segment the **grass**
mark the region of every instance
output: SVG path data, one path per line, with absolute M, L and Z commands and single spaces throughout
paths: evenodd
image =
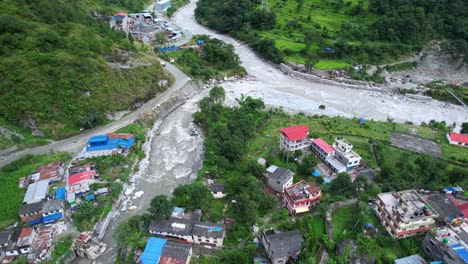
M 16 145 L 19 147 L 33 147 L 47 144 L 49 140 L 43 137 L 33 136 L 30 130 L 26 128 L 20 127 L 13 125 L 2 118 L 0 118 L 0 126 L 5 128 L 17 134 L 21 135 L 21 137 L 14 135 L 10 138 L 7 138 L 0 133 L 0 150 L 5 149 L 14 145 Z
M 3 214 L 0 214 L 0 229 L 4 228 L 14 223 L 18 218 L 17 214 L 22 202 L 26 189 L 20 189 L 18 186 L 18 180 L 22 177 L 28 176 L 36 170 L 39 166 L 56 161 L 67 161 L 69 158 L 68 154 L 62 153 L 56 153 L 58 154 L 46 155 L 40 155 L 36 156 L 28 155 L 17 160 L 7 165 L 0 169 L 0 202 L 0 210 Z
M 357 222 L 352 217 L 356 210 L 355 206 L 350 206 L 348 207 L 344 207 L 336 209 L 332 216 L 333 230 L 333 235 L 334 239 L 348 237 L 354 232 L 354 226 Z M 360 225 L 356 226 L 359 230 Z

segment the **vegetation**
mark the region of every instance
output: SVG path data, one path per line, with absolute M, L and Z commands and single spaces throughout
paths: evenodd
M 349 64 L 366 63 L 381 63 L 385 61 L 393 60 L 418 49 L 428 41 L 434 38 L 444 37 L 451 40 L 446 49 L 456 57 L 461 57 L 467 54 L 468 47 L 465 26 L 468 9 L 464 1 L 452 1 L 448 4 L 428 2 L 384 0 L 353 0 L 339 1 L 301 0 L 295 1 L 277 0 L 265 1 L 243 0 L 239 1 L 225 0 L 200 0 L 196 12 L 196 17 L 201 23 L 221 32 L 230 34 L 245 42 L 266 58 L 276 63 L 287 60 L 305 64 L 311 56 L 318 56 L 320 60 L 329 62 L 318 66 L 322 68 L 344 67 Z M 261 45 L 267 42 L 271 45 Z
M 0 169 L 0 199 L 3 203 L 0 203 L 0 209 L 2 213 L 0 215 L 0 230 L 16 222 L 18 218 L 18 211 L 22 204 L 23 198 L 26 190 L 18 187 L 19 180 L 21 177 L 25 177 L 34 173 L 37 168 L 50 162 L 61 161 L 65 162 L 71 158 L 66 153 L 56 153 L 49 155 L 39 155 L 35 156 L 31 155 L 27 155 L 11 163 L 6 165 Z
M 171 7 L 167 9 L 166 14 L 168 17 L 172 17 L 177 10 L 189 3 L 189 0 L 173 0 L 175 1 L 171 1 Z
M 461 104 L 454 96 L 449 93 L 449 91 L 456 95 L 456 96 L 466 104 L 468 104 L 468 87 L 461 85 L 453 83 L 443 83 L 438 81 L 434 81 L 427 84 L 426 83 L 426 87 L 430 89 L 425 93 L 425 94 L 437 100 L 450 102 L 456 104 Z
M 410 70 L 417 68 L 417 62 L 415 61 L 411 62 L 403 62 L 395 64 L 388 65 L 384 67 L 386 71 L 391 72 L 399 71 Z
M 71 248 L 73 241 L 72 237 L 69 235 L 60 238 L 56 241 L 52 253 L 51 251 L 51 256 L 50 263 L 63 263 L 63 262 L 62 258 L 66 256 L 67 254 L 72 253 Z
M 80 127 L 89 128 L 106 123 L 106 112 L 128 109 L 136 103 L 147 100 L 167 88 L 159 85 L 159 79 L 170 79 L 157 62 L 151 66 L 128 69 L 112 69 L 106 61 L 125 63 L 129 56 L 138 58 L 141 53 L 137 45 L 129 40 L 124 32 L 111 29 L 107 23 L 90 14 L 108 16 L 119 10 L 137 11 L 142 9 L 147 2 L 146 0 L 131 1 L 109 0 L 75 2 L 59 0 L 48 0 L 31 2 L 23 0 L 19 1 L 7 0 L 0 4 L 1 13 L 0 18 L 0 74 L 2 78 L 0 88 L 0 118 L 14 125 L 27 128 L 36 127 L 50 137 L 55 139 L 62 138 L 77 132 Z
M 234 48 L 231 44 L 227 44 L 219 39 L 212 38 L 206 35 L 197 35 L 192 38 L 191 44 L 195 45 L 196 41 L 203 40 L 204 44 L 200 46 L 200 50 L 190 48 L 184 50 L 167 53 L 162 53 L 160 57 L 166 60 L 168 60 L 173 57 L 182 70 L 196 80 L 206 81 L 212 78 L 220 79 L 227 76 L 243 76 L 247 73 L 242 66 L 238 55 L 234 52 Z

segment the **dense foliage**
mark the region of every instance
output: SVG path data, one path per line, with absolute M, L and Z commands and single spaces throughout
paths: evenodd
M 221 40 L 204 35 L 195 35 L 192 40 L 194 42 L 199 40 L 203 40 L 204 44 L 200 46 L 200 50 L 194 49 L 189 49 L 161 54 L 161 58 L 168 60 L 171 58 L 175 58 L 175 62 L 179 65 L 182 70 L 196 80 L 206 81 L 211 78 L 215 78 L 220 79 L 227 76 L 244 76 L 246 73 L 245 69 L 241 66 L 241 62 L 237 54 L 235 53 L 234 48 L 231 44 L 227 44 Z
M 284 54 L 288 59 L 303 63 L 316 54 L 324 60 L 339 60 L 333 64 L 340 65 L 340 60 L 363 63 L 375 63 L 397 58 L 419 48 L 433 38 L 446 38 L 450 40 L 447 51 L 457 57 L 465 56 L 468 51 L 468 41 L 467 27 L 468 7 L 466 1 L 458 0 L 436 1 L 387 0 L 331 1 L 301 0 L 296 1 L 278 0 L 266 1 L 244 0 L 239 1 L 227 0 L 199 0 L 195 15 L 200 22 L 218 31 L 230 34 L 246 42 L 272 62 L 281 62 Z M 269 39 L 271 45 L 261 45 Z
M 30 128 L 35 125 L 47 135 L 56 138 L 64 137 L 81 127 L 88 128 L 101 124 L 106 121 L 105 112 L 127 109 L 135 103 L 149 99 L 165 88 L 159 84 L 159 80 L 168 79 L 158 63 L 148 67 L 139 67 L 131 69 L 113 69 L 106 63 L 106 59 L 112 62 L 125 62 L 129 54 L 137 55 L 137 48 L 127 37 L 124 32 L 111 29 L 104 18 L 98 16 L 108 16 L 121 9 L 134 11 L 143 9 L 146 0 L 130 1 L 107 0 L 95 1 L 72 1 L 54 0 L 34 1 L 22 0 L 18 1 L 8 0 L 0 3 L 0 77 L 0 117 L 12 123 Z

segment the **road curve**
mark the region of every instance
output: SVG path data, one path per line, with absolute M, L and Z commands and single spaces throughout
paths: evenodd
M 212 36 L 234 45 L 235 49 L 248 73 L 256 79 L 252 81 L 239 81 L 222 84 L 226 91 L 228 103 L 233 103 L 235 98 L 244 94 L 263 99 L 267 105 L 280 107 L 297 112 L 303 112 L 309 114 L 322 114 L 332 116 L 339 115 L 347 117 L 364 117 L 369 119 L 384 120 L 391 118 L 399 122 L 410 121 L 417 124 L 430 121 L 432 119 L 439 121 L 445 120 L 449 124 L 455 122 L 459 125 L 467 120 L 467 111 L 462 107 L 443 103 L 438 101 L 426 102 L 411 100 L 404 96 L 394 95 L 387 93 L 348 88 L 311 82 L 287 76 L 274 66 L 265 62 L 260 58 L 246 45 L 228 36 L 220 34 L 198 24 L 194 17 L 194 11 L 196 7 L 196 0 L 192 0 L 190 4 L 180 9 L 174 17 L 174 24 L 195 34 L 204 34 Z M 327 108 L 323 111 L 317 107 L 322 104 Z
M 113 132 L 135 121 L 140 115 L 151 112 L 153 108 L 168 100 L 171 96 L 187 84 L 190 79 L 187 75 L 171 64 L 166 63 L 166 69 L 174 76 L 175 80 L 174 84 L 165 91 L 144 104 L 138 109 L 132 112 L 118 120 L 112 122 L 104 126 L 88 130 L 78 135 L 58 141 L 54 141 L 50 144 L 28 149 L 24 149 L 5 156 L 0 156 L 0 167 L 1 167 L 27 154 L 33 154 L 35 155 L 48 153 L 54 151 L 79 152 L 86 144 L 89 137 L 98 134 L 103 134 Z

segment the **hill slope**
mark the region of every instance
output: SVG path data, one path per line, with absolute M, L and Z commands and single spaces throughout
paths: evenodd
M 105 17 L 119 10 L 136 11 L 143 9 L 148 0 L 105 0 L 89 1 L 43 0 L 39 1 L 23 0 L 5 0 L 0 3 L 0 85 L 0 118 L 18 126 L 31 127 L 36 126 L 49 137 L 60 138 L 75 132 L 81 127 L 92 127 L 106 122 L 105 112 L 127 109 L 136 103 L 147 100 L 166 88 L 159 81 L 171 79 L 153 59 L 151 66 L 128 69 L 111 69 L 106 60 L 114 62 L 122 62 L 122 55 L 130 55 L 138 59 L 142 54 L 132 40 L 129 40 L 124 32 L 111 30 L 107 24 Z

